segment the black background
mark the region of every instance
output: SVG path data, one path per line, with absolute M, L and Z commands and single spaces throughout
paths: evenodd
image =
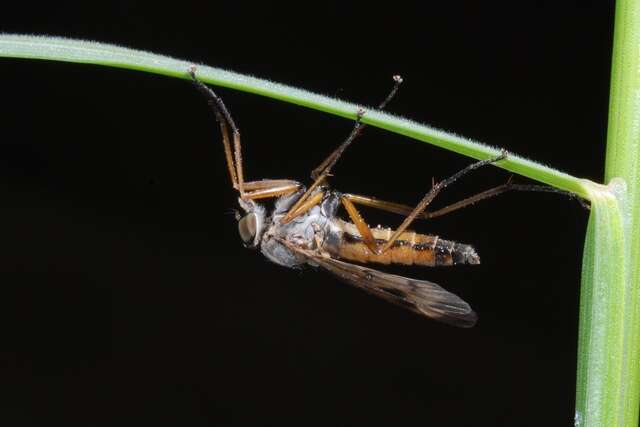
M 416 228 L 476 246 L 484 264 L 450 269 L 390 269 L 397 273 L 433 280 L 467 299 L 481 316 L 475 329 L 460 330 L 418 317 L 347 287 L 322 272 L 285 270 L 242 246 L 230 208 L 236 208 L 236 194 L 230 188 L 216 124 L 202 97 L 185 81 L 136 72 L 85 65 L 1 59 L 0 218 L 0 379 L 0 421 L 4 425 L 185 425 L 189 426 L 376 425 L 569 425 L 573 420 L 580 264 L 587 214 L 575 201 L 549 194 L 510 194 Z M 391 85 L 390 75 L 400 72 L 406 81 L 389 111 L 512 151 L 581 177 L 602 181 L 613 14 L 610 2 L 569 1 L 469 2 L 380 3 L 301 2 L 291 5 L 239 2 L 26 2 L 3 5 L 0 31 L 57 35 L 119 44 L 250 74 L 367 105 L 379 102 Z M 219 88 L 242 132 L 248 178 L 308 178 L 308 173 L 350 132 L 350 121 L 252 95 Z M 370 127 L 339 163 L 333 183 L 338 189 L 414 204 L 430 186 L 432 177 L 443 178 L 468 164 L 470 159 Z M 440 206 L 506 181 L 508 172 L 488 167 L 449 189 L 438 202 Z M 399 217 L 368 212 L 371 223 L 399 224 Z

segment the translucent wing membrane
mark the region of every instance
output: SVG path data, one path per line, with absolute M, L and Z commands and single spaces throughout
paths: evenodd
M 311 264 L 317 265 L 334 274 L 344 281 L 371 294 L 398 305 L 416 313 L 454 326 L 468 328 L 474 326 L 477 320 L 477 315 L 465 301 L 434 283 L 428 281 L 413 279 L 386 273 L 354 264 L 348 263 L 320 255 L 316 252 L 303 249 L 288 243 L 289 248 L 301 254 L 311 261 Z

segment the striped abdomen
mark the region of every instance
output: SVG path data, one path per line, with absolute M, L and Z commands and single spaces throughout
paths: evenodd
M 351 223 L 337 219 L 336 224 L 342 231 L 342 236 L 339 243 L 327 249 L 335 255 L 343 259 L 364 263 L 399 264 L 433 266 L 448 266 L 460 264 L 480 264 L 479 257 L 471 246 L 441 239 L 435 236 L 421 234 L 410 231 L 403 232 L 388 250 L 381 254 L 373 254 L 363 242 L 355 226 Z M 394 230 L 387 228 L 371 228 L 374 237 L 379 245 L 383 244 L 390 239 Z

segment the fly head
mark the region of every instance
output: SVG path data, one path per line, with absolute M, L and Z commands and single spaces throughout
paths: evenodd
M 243 210 L 246 212 L 245 215 L 237 215 L 239 233 L 245 247 L 256 248 L 259 244 L 265 229 L 265 219 L 266 213 L 264 207 L 250 200 L 245 200 L 239 199 L 239 203 Z

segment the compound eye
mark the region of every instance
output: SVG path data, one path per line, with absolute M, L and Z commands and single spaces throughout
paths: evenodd
M 250 213 L 243 217 L 239 220 L 238 225 L 239 233 L 245 245 L 253 245 L 254 240 L 256 235 L 257 223 L 256 214 Z

